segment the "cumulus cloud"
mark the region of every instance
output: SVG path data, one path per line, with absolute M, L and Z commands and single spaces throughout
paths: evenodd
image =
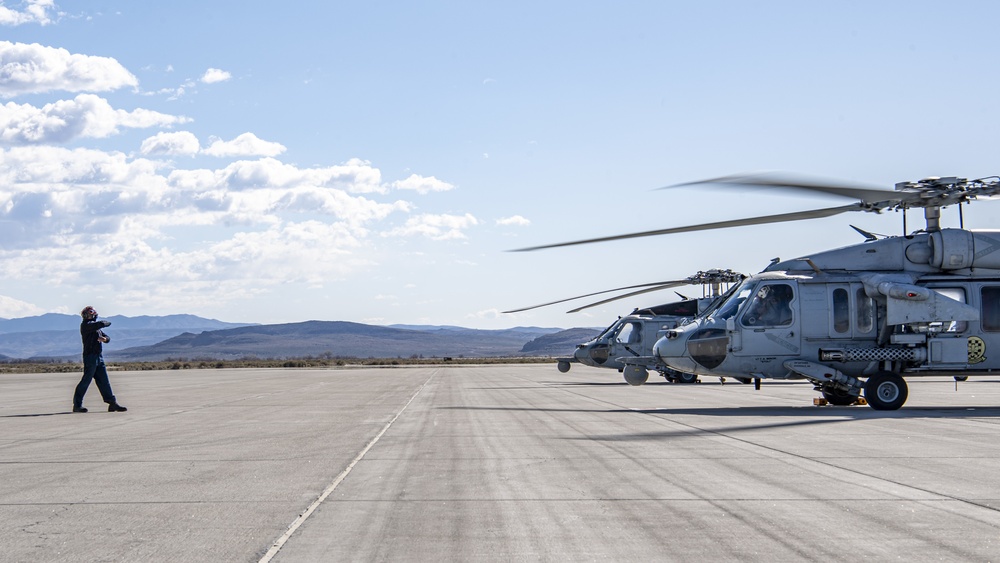
M 222 168 L 182 169 L 157 161 L 114 152 L 46 146 L 23 146 L 0 150 L 0 257 L 10 280 L 45 280 L 48 285 L 79 284 L 83 279 L 94 292 L 113 292 L 117 298 L 151 308 L 176 309 L 171 300 L 183 300 L 186 307 L 216 307 L 226 301 L 256 298 L 283 284 L 296 282 L 315 287 L 375 267 L 378 243 L 388 231 L 404 237 L 404 229 L 392 227 L 414 211 L 406 200 L 376 200 L 364 194 L 380 183 L 381 172 L 365 161 L 353 160 L 338 166 L 301 168 L 269 158 L 234 162 Z M 406 231 L 439 240 L 463 238 L 462 230 L 477 224 L 473 216 L 422 215 L 406 222 Z M 180 132 L 147 138 L 147 150 L 174 150 L 196 140 Z M 100 258 L 81 262 L 81 256 Z
M 55 9 L 54 0 L 25 0 L 23 12 L 12 9 L 0 4 L 0 25 L 13 26 L 21 25 L 31 23 L 37 23 L 44 26 L 53 22 L 48 12 Z
M 476 218 L 470 214 L 459 215 L 439 214 L 422 214 L 409 218 L 404 225 L 386 233 L 386 236 L 399 237 L 424 236 L 433 240 L 451 240 L 468 238 L 462 230 L 478 225 Z
M 231 77 L 231 73 L 220 69 L 213 68 L 209 68 L 202 76 L 200 80 L 204 83 L 209 84 L 221 82 L 229 80 Z
M 501 226 L 525 226 L 530 225 L 530 221 L 522 216 L 518 215 L 502 218 L 496 220 L 496 225 Z
M 410 214 L 413 205 L 405 201 L 378 201 L 351 193 L 344 184 L 354 180 L 363 184 L 380 175 L 376 168 L 359 174 L 368 165 L 357 160 L 345 166 L 302 169 L 271 159 L 237 162 L 220 169 L 170 169 L 161 162 L 94 150 L 33 146 L 0 149 L 0 256 L 11 279 L 44 279 L 53 285 L 78 283 L 83 279 L 114 278 L 116 295 L 152 304 L 169 296 L 180 298 L 200 291 L 210 306 L 217 299 L 243 299 L 292 280 L 316 286 L 373 266 L 373 246 L 379 232 L 393 229 L 385 221 L 394 214 Z M 423 216 L 409 227 L 437 239 L 456 238 L 463 227 L 476 223 L 472 218 Z M 171 242 L 178 232 L 201 241 L 190 248 Z M 81 265 L 79 256 L 101 256 Z
M 138 82 L 136 78 L 113 58 L 73 54 L 66 49 L 49 47 L 36 44 L 13 43 L 8 41 L 0 41 L 0 96 L 9 98 L 17 95 L 48 92 L 56 90 L 75 91 L 108 91 L 127 86 L 137 87 Z
M 263 141 L 252 133 L 246 132 L 229 141 L 215 140 L 203 152 L 211 156 L 228 157 L 263 156 L 275 156 L 285 152 L 286 147 L 279 143 Z
M 132 111 L 114 109 L 105 99 L 93 94 L 81 94 L 72 100 L 63 100 L 48 104 L 40 108 L 27 104 L 7 103 L 0 106 L 0 144 L 15 145 L 52 143 L 64 143 L 80 138 L 105 138 L 118 133 L 121 128 L 146 128 L 190 122 L 188 118 L 170 115 L 140 108 Z
M 42 314 L 46 312 L 45 310 L 29 303 L 6 296 L 0 295 L 0 318 L 18 318 Z
M 146 139 L 142 142 L 140 150 L 142 154 L 153 155 L 169 155 L 192 156 L 196 155 L 200 150 L 200 143 L 197 138 L 193 133 L 186 131 L 181 131 L 177 132 L 160 132 L 153 136 Z
M 424 177 L 414 174 L 404 180 L 393 182 L 392 187 L 399 190 L 411 190 L 423 195 L 432 192 L 439 192 L 453 190 L 454 186 L 445 182 L 441 181 L 434 177 Z

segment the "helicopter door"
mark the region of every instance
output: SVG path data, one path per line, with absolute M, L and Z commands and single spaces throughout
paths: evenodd
M 858 283 L 826 284 L 829 294 L 828 300 L 829 306 L 829 324 L 827 331 L 829 337 L 836 339 L 846 339 L 855 342 L 867 340 L 874 342 L 876 338 L 876 307 L 874 299 L 867 295 L 862 284 Z M 816 329 L 808 331 L 811 335 Z M 802 327 L 805 333 L 807 327 Z
M 772 356 L 794 356 L 800 354 L 800 339 L 795 312 L 798 306 L 792 284 L 784 282 L 760 283 L 739 319 L 741 338 L 740 350 L 733 349 L 734 355 L 751 356 L 762 362 L 780 367 L 781 362 L 768 360 Z
M 627 355 L 636 356 L 642 355 L 642 327 L 643 323 L 636 321 L 632 321 L 624 324 L 616 336 L 614 343 L 614 353 L 619 356 Z
M 995 369 L 1000 367 L 1000 285 L 985 285 L 980 288 L 979 294 L 981 309 L 981 318 L 980 322 L 981 332 L 977 335 L 970 335 L 968 339 L 968 361 L 972 369 Z

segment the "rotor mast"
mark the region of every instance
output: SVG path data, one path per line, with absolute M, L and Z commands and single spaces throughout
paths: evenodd
M 933 232 L 937 232 L 941 230 L 940 223 L 941 212 L 940 207 L 934 206 L 925 207 L 924 213 L 926 225 L 924 230 L 929 233 Z

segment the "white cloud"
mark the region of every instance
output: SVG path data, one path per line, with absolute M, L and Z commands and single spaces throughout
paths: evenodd
M 502 218 L 496 220 L 496 225 L 501 226 L 525 226 L 530 225 L 530 221 L 522 216 L 518 215 Z
M 191 156 L 198 154 L 200 150 L 200 144 L 197 138 L 193 133 L 186 131 L 180 131 L 178 132 L 161 132 L 144 140 L 141 145 L 140 152 L 144 154 L 158 155 L 156 154 Z
M 94 294 L 112 293 L 120 300 L 137 303 L 148 309 L 175 310 L 179 301 L 189 308 L 216 308 L 224 303 L 259 297 L 289 282 L 317 288 L 377 266 L 378 242 L 386 234 L 405 235 L 388 221 L 391 217 L 413 213 L 408 201 L 379 201 L 358 193 L 379 184 L 380 172 L 365 161 L 355 160 L 339 166 L 303 169 L 269 158 L 236 162 L 220 169 L 179 169 L 154 160 L 131 157 L 122 153 L 43 146 L 0 148 L 0 260 L 9 279 L 37 280 L 53 287 L 86 283 Z M 421 215 L 405 222 L 409 231 L 439 240 L 463 238 L 462 230 L 477 224 L 471 215 Z M 147 138 L 146 149 L 184 146 L 186 134 L 177 133 Z
M 399 190 L 411 190 L 423 195 L 432 192 L 439 192 L 452 190 L 455 186 L 439 180 L 434 177 L 424 177 L 414 174 L 405 179 L 392 183 L 392 187 Z
M 213 68 L 209 68 L 203 75 L 200 80 L 204 83 L 209 84 L 227 81 L 231 78 L 231 73 L 220 69 Z
M 63 100 L 48 104 L 41 108 L 30 105 L 10 102 L 0 106 L 0 143 L 7 145 L 41 144 L 48 143 L 64 143 L 80 138 L 105 138 L 118 133 L 121 128 L 144 128 L 160 126 L 169 126 L 190 121 L 188 118 L 169 115 L 139 108 L 131 112 L 113 108 L 104 98 L 91 94 L 81 94 L 72 100 Z
M 37 44 L 28 44 L 0 41 L 0 96 L 11 97 L 22 94 L 41 93 L 55 90 L 76 91 L 108 91 L 127 86 L 137 87 L 138 80 L 113 58 L 72 54 L 65 49 L 48 47 Z
M 18 318 L 42 314 L 46 312 L 45 310 L 29 303 L 6 296 L 0 295 L 0 318 Z
M 37 23 L 41 25 L 46 25 L 53 22 L 48 11 L 55 9 L 54 0 L 25 0 L 25 6 L 23 12 L 8 8 L 0 4 L 0 25 L 15 26 L 30 23 Z
M 424 236 L 434 240 L 450 240 L 467 238 L 463 230 L 477 225 L 478 221 L 470 214 L 460 215 L 436 214 L 422 214 L 408 219 L 404 225 L 388 232 L 385 236 L 401 237 Z
M 263 141 L 251 133 L 247 132 L 240 135 L 231 141 L 214 140 L 204 151 L 206 155 L 223 157 L 260 156 L 275 156 L 284 152 L 287 148 L 279 143 Z

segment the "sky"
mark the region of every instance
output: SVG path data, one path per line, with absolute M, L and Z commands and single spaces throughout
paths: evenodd
M 715 267 L 756 274 L 774 257 L 787 259 L 863 241 L 850 224 L 883 235 L 903 232 L 899 213 L 867 214 L 523 252 L 510 251 L 531 246 L 851 203 L 841 199 L 709 186 L 659 188 L 734 173 L 777 171 L 892 188 L 895 183 L 937 175 L 976 178 L 1000 174 L 996 132 L 1000 123 L 1000 49 L 994 39 L 1000 4 L 992 2 L 743 2 L 739 1 L 491 2 L 116 1 L 0 0 L 0 319 L 79 311 L 91 304 L 104 316 L 192 314 L 231 322 L 278 323 L 318 320 L 503 329 L 519 326 L 603 328 L 632 309 L 680 299 L 670 290 L 565 314 L 586 300 L 512 314 L 503 311 L 628 285 L 678 279 Z M 1000 229 L 1000 203 L 981 200 L 963 211 L 966 228 Z M 957 226 L 957 211 L 944 209 L 943 226 Z M 910 231 L 921 223 L 918 211 L 909 213 Z M 701 288 L 677 288 L 684 296 L 700 296 Z

